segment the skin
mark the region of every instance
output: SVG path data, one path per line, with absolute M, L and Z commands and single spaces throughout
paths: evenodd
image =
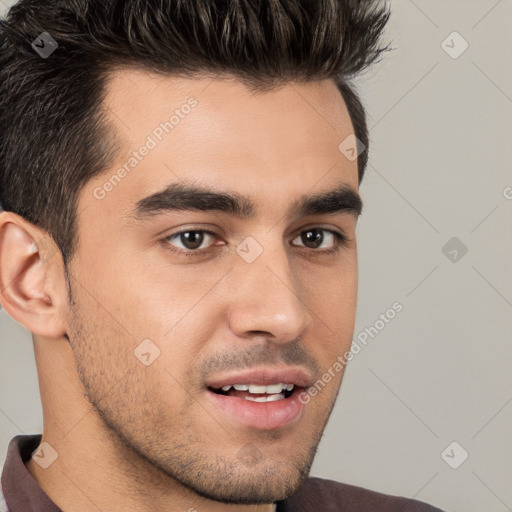
M 251 367 L 272 366 L 275 361 L 308 369 L 316 381 L 350 346 L 354 328 L 357 297 L 356 216 L 347 212 L 287 219 L 286 210 L 299 196 L 329 190 L 342 183 L 358 191 L 357 162 L 346 159 L 337 147 L 353 130 L 344 101 L 331 80 L 304 84 L 290 83 L 269 92 L 254 94 L 235 79 L 198 77 L 189 79 L 158 75 L 143 70 L 127 69 L 113 72 L 104 101 L 122 146 L 115 165 L 83 187 L 77 204 L 79 248 L 69 267 L 70 304 L 61 253 L 45 232 L 9 211 L 0 214 L 0 257 L 1 303 L 8 313 L 33 333 L 44 420 L 42 440 L 54 447 L 59 457 L 45 470 L 31 459 L 25 465 L 51 499 L 65 511 L 155 511 L 275 511 L 274 502 L 295 493 L 308 475 L 319 442 L 335 402 L 344 372 L 340 372 L 306 405 L 301 420 L 289 428 L 266 431 L 247 428 L 218 414 L 207 401 L 203 379 L 240 368 L 240 361 Z M 191 181 L 251 197 L 258 210 L 253 219 L 239 219 L 220 212 L 172 211 L 138 223 L 127 216 L 138 200 L 172 183 Z M 100 201 L 93 194 L 145 141 L 148 135 L 193 95 L 199 105 Z M 180 239 L 164 242 L 162 238 L 186 228 L 214 230 L 220 237 L 205 240 L 201 247 L 212 251 L 199 257 L 178 256 L 167 249 L 186 250 Z M 321 249 L 306 248 L 299 233 L 315 226 L 344 232 L 350 241 L 335 254 L 320 254 L 335 243 L 326 234 Z M 147 337 L 160 349 L 160 356 L 147 367 L 134 356 L 134 350 Z M 250 265 L 234 249 L 247 236 L 252 236 L 264 250 Z

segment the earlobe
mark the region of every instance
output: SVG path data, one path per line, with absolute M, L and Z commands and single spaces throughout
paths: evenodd
M 56 244 L 44 231 L 17 215 L 10 212 L 1 212 L 0 217 L 0 302 L 9 315 L 22 324 L 34 334 L 48 338 L 62 337 L 65 333 L 64 318 L 66 303 L 66 291 L 62 259 Z

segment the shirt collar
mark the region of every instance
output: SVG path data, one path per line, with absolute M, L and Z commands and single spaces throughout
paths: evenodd
M 1 485 L 7 507 L 9 512 L 62 512 L 50 499 L 45 493 L 25 466 L 25 462 L 30 459 L 33 452 L 38 446 L 41 440 L 42 434 L 35 435 L 16 435 L 9 443 L 7 454 L 4 464 L 1 479 Z

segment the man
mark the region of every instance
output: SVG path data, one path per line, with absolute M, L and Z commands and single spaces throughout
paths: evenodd
M 381 56 L 380 36 L 390 13 L 372 1 L 140 0 L 21 0 L 11 9 L 2 29 L 0 105 L 1 148 L 0 281 L 2 307 L 33 334 L 44 419 L 43 436 L 16 436 L 11 442 L 1 479 L 7 507 L 12 512 L 101 511 L 435 511 L 427 504 L 309 476 L 311 465 L 340 388 L 344 365 L 333 366 L 348 349 L 353 335 L 357 294 L 356 223 L 363 207 L 358 192 L 367 160 L 368 138 L 364 110 L 349 80 Z

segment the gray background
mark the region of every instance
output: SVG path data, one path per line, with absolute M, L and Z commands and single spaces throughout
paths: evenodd
M 356 82 L 368 109 L 371 134 L 370 162 L 361 190 L 365 208 L 358 227 L 360 285 L 355 337 L 374 323 L 397 300 L 404 310 L 369 340 L 348 366 L 339 397 L 313 467 L 313 475 L 426 501 L 452 512 L 499 512 L 512 510 L 512 371 L 512 143 L 512 35 L 512 0 L 392 0 L 392 17 L 386 36 L 396 50 Z M 9 440 L 18 433 L 42 433 L 42 416 L 32 344 L 28 331 L 0 311 L 0 461 L 4 459 Z M 447 37 L 456 30 L 470 46 L 457 58 L 451 57 L 463 48 L 460 36 Z M 442 458 L 441 454 L 454 440 L 459 444 Z M 449 466 L 460 464 L 464 449 L 470 455 L 456 470 Z M 455 245 L 441 250 L 455 236 Z M 13 2 L 0 1 L 6 7 Z

